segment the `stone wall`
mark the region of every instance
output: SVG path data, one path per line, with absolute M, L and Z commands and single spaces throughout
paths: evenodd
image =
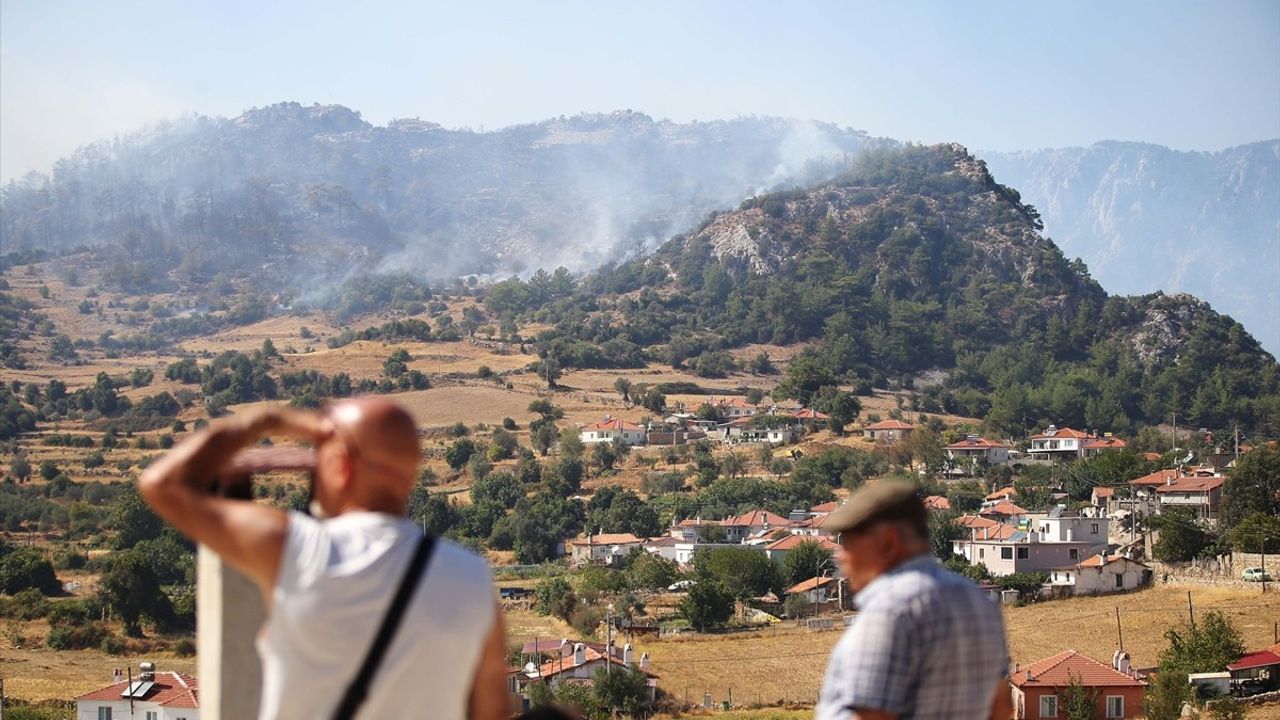
M 1177 582 L 1210 585 L 1221 585 L 1245 588 L 1255 588 L 1261 591 L 1260 582 L 1244 582 L 1241 578 L 1241 572 L 1247 567 L 1263 567 L 1263 557 L 1256 553 L 1233 553 L 1212 558 L 1200 559 L 1185 563 L 1166 563 L 1155 561 L 1148 563 L 1152 567 L 1154 583 Z M 1269 555 L 1266 556 L 1266 570 L 1272 577 L 1280 579 L 1280 555 Z M 1268 582 L 1268 592 L 1273 588 Z M 1275 589 L 1280 592 L 1280 583 Z

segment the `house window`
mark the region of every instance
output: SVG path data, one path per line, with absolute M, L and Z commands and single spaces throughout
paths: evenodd
M 145 711 L 145 720 L 158 720 L 158 712 L 152 711 Z
M 1009 547 L 1001 547 L 1001 559 L 1005 560 L 1009 560 L 1013 559 L 1013 549 Z
M 979 559 L 984 559 L 985 557 L 985 549 L 979 547 L 979 551 L 978 555 Z
M 1124 718 L 1124 696 L 1106 696 L 1106 716 L 1108 720 Z
M 1056 695 L 1050 695 L 1040 697 L 1040 710 L 1039 715 L 1043 718 L 1052 718 L 1057 717 L 1057 700 Z
M 1100 528 L 1099 523 L 1091 523 L 1091 532 L 1096 535 L 1100 532 Z
M 1115 586 L 1118 590 L 1123 588 L 1123 574 L 1117 574 L 1113 577 L 1115 577 Z
M 1023 547 L 1018 547 L 1017 550 L 1017 555 L 1018 559 L 1025 559 L 1029 558 L 1029 548 Z
M 1079 554 L 1079 550 L 1076 548 L 1070 548 L 1069 551 L 1069 560 L 1078 560 Z
M 99 707 L 97 715 L 98 720 L 112 720 L 112 708 L 108 707 Z

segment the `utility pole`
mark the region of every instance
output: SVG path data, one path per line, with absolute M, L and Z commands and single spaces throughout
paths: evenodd
M 606 670 L 607 674 L 611 674 L 612 658 L 612 618 L 613 604 L 609 603 L 606 609 Z
M 1260 544 L 1261 564 L 1262 575 L 1261 579 L 1262 585 L 1262 593 L 1266 593 L 1266 585 L 1267 581 L 1265 544 L 1267 539 L 1265 531 L 1259 531 Z
M 1191 591 L 1188 591 L 1187 595 L 1188 597 L 1188 603 L 1190 622 L 1191 627 L 1194 632 L 1195 627 L 1194 610 L 1192 602 Z
M 1115 615 L 1117 628 L 1119 649 L 1122 652 L 1124 648 L 1123 643 L 1123 637 L 1121 624 L 1119 607 L 1115 606 Z

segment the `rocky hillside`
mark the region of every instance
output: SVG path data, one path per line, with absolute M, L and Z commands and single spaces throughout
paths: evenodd
M 818 340 L 811 363 L 793 362 L 782 391 L 803 396 L 831 382 L 859 386 L 907 383 L 917 374 L 942 368 L 948 377 L 938 401 L 949 411 L 992 418 L 997 429 L 1014 430 L 1025 418 L 1125 432 L 1138 423 L 1159 423 L 1172 411 L 1213 428 L 1235 421 L 1270 427 L 1280 415 L 1280 366 L 1241 325 L 1190 295 L 1108 296 L 1081 261 L 1069 261 L 1041 231 L 1040 217 L 1014 190 L 996 182 L 986 165 L 957 144 L 870 151 L 849 174 L 809 189 L 756 197 L 667 244 L 652 256 L 603 271 L 586 287 L 589 298 L 618 293 L 616 335 L 642 346 L 661 336 L 673 364 L 731 345 Z M 559 328 L 567 336 L 584 334 L 585 328 L 567 319 Z
M 1047 232 L 1069 257 L 1082 257 L 1104 288 L 1116 293 L 1186 292 L 1208 299 L 1217 308 L 1241 321 L 1273 355 L 1280 354 L 1280 216 L 1280 139 L 1234 147 L 1218 152 L 1181 152 L 1150 144 L 1107 142 L 1085 147 L 1018 153 L 980 153 L 1000 181 L 1015 187 L 1042 213 Z

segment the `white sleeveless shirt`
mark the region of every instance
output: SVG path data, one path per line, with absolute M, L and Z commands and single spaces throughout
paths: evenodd
M 331 718 L 347 686 L 357 673 L 421 537 L 421 531 L 406 518 L 361 511 L 321 521 L 299 513 L 291 513 L 268 621 L 257 641 L 263 669 L 261 720 Z M 494 619 L 496 603 L 487 564 L 483 559 L 451 542 L 440 538 L 395 636 L 372 682 L 358 718 L 465 718 L 474 675 Z

